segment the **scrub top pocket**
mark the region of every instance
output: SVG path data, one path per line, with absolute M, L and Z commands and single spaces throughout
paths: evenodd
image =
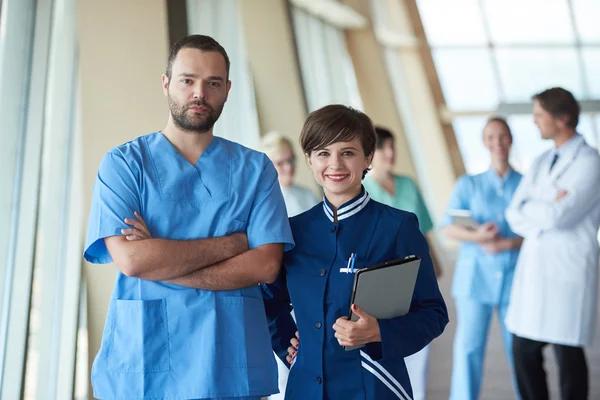
M 166 303 L 165 299 L 155 300 L 113 300 L 114 309 L 113 318 L 112 342 L 108 359 L 109 368 L 116 372 L 141 373 L 166 372 L 170 371 L 170 359 Z

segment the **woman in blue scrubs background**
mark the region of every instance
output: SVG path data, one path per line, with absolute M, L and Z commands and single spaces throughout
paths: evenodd
M 450 399 L 455 400 L 473 400 L 478 398 L 482 380 L 485 350 L 492 313 L 497 310 L 507 358 L 512 368 L 512 338 L 505 325 L 504 320 L 509 300 L 514 271 L 522 239 L 512 232 L 505 218 L 505 212 L 521 179 L 521 175 L 509 165 L 509 156 L 512 140 L 510 128 L 504 119 L 496 117 L 489 120 L 483 130 L 483 143 L 490 153 L 491 165 L 488 171 L 477 175 L 463 176 L 458 180 L 441 225 L 446 236 L 461 241 L 460 249 L 454 273 L 452 294 L 455 298 L 457 314 L 457 325 L 454 343 L 452 377 Z M 479 226 L 476 230 L 453 223 L 449 210 L 468 210 Z
M 371 120 L 362 112 L 340 105 L 330 105 L 311 113 L 304 124 L 301 136 L 302 149 L 318 184 L 323 187 L 325 196 L 320 204 L 289 220 L 297 247 L 284 254 L 283 267 L 279 277 L 273 284 L 262 285 L 274 352 L 285 361 L 291 338 L 299 331 L 301 345 L 290 350 L 295 358 L 288 380 L 286 399 L 336 399 L 359 400 L 412 399 L 412 392 L 404 358 L 420 350 L 442 333 L 448 321 L 446 306 L 438 287 L 426 240 L 420 232 L 416 215 L 372 201 L 361 184 L 371 162 L 375 146 L 375 133 Z M 359 318 L 356 322 L 347 320 L 354 276 L 347 268 L 349 260 L 353 260 L 356 269 L 415 254 L 422 259 L 410 311 L 403 317 L 378 320 L 352 305 Z M 344 346 L 365 345 L 360 349 L 345 352 Z M 297 324 L 292 320 L 290 303 L 294 308 Z

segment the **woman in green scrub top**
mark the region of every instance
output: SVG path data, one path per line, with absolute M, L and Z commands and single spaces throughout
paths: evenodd
M 433 229 L 434 224 L 419 190 L 413 179 L 407 176 L 398 175 L 393 173 L 395 161 L 395 143 L 393 134 L 389 130 L 379 127 L 375 128 L 377 137 L 376 148 L 371 166 L 372 170 L 363 182 L 364 187 L 374 200 L 395 208 L 415 213 L 418 219 L 421 232 L 426 236 Z M 414 400 L 424 400 L 426 395 L 427 377 L 427 369 L 429 349 L 429 344 L 419 352 L 408 357 L 405 360 L 413 389 Z M 436 276 L 440 277 L 441 273 L 439 265 L 433 253 L 431 254 Z M 427 237 L 428 241 L 431 249 L 431 237 Z

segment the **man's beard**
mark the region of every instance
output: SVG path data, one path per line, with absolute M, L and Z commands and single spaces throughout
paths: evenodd
M 223 109 L 224 103 L 216 110 L 202 100 L 190 102 L 184 105 L 177 103 L 169 94 L 168 99 L 169 106 L 174 123 L 180 128 L 186 131 L 201 133 L 206 133 L 212 128 L 220 116 Z M 193 106 L 201 106 L 207 109 L 207 115 L 203 118 L 194 118 L 188 114 L 188 109 Z

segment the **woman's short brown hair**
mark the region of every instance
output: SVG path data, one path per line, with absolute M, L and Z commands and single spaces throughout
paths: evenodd
M 300 137 L 300 143 L 304 153 L 310 156 L 311 152 L 322 149 L 334 143 L 351 141 L 358 138 L 362 145 L 365 156 L 370 156 L 374 153 L 376 142 L 376 134 L 372 121 L 367 115 L 360 111 L 350 107 L 338 104 L 333 104 L 321 108 L 309 114 L 302 129 Z M 363 178 L 369 170 L 364 171 Z
M 323 107 L 309 114 L 302 129 L 300 139 L 300 143 L 304 153 L 310 155 L 312 151 L 322 149 L 333 143 L 342 142 L 347 142 L 358 138 L 362 145 L 366 157 L 374 153 L 376 138 L 375 130 L 372 121 L 367 115 L 360 111 L 344 105 L 335 104 Z

